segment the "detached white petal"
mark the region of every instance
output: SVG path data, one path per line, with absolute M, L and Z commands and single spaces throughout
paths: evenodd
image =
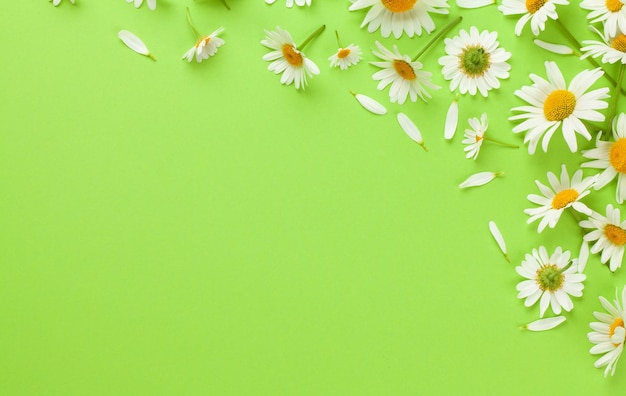
M 351 93 L 356 99 L 364 108 L 372 113 L 379 115 L 383 115 L 387 113 L 387 109 L 381 104 L 372 98 L 365 95 L 360 94 L 352 92 Z
M 503 237 L 495 222 L 491 221 L 489 223 L 489 229 L 492 235 L 496 241 L 506 260 L 510 263 L 510 259 L 509 259 L 505 242 Z
M 588 261 L 589 255 L 589 245 L 587 241 L 583 240 L 580 250 L 578 260 L 578 273 L 583 273 L 584 270 Z
M 534 39 L 534 43 L 541 48 L 553 53 L 565 55 L 571 55 L 574 53 L 574 49 L 564 45 L 555 44 L 547 42 L 538 39 Z
M 496 0 L 457 0 L 457 6 L 461 8 L 471 9 L 472 8 L 478 8 L 497 3 L 496 2 Z
M 470 187 L 481 186 L 488 183 L 497 177 L 503 174 L 503 172 L 492 172 L 488 171 L 486 172 L 480 172 L 472 175 L 459 185 L 460 188 L 466 188 Z
M 421 146 L 422 146 L 425 151 L 428 151 L 427 147 L 424 144 L 422 136 L 418 128 L 404 113 L 401 112 L 397 114 L 397 119 L 400 125 L 404 131 L 410 138 L 416 142 Z
M 132 33 L 126 30 L 122 30 L 118 33 L 118 37 L 124 42 L 124 44 L 134 51 L 145 56 L 152 57 L 150 58 L 155 59 L 150 52 L 147 47 L 142 40 Z
M 444 135 L 445 139 L 449 140 L 453 138 L 455 134 L 458 124 L 458 96 L 456 96 L 450 106 L 447 113 L 445 122 Z
M 555 317 L 548 318 L 540 319 L 523 326 L 523 328 L 532 331 L 543 331 L 553 329 L 562 323 L 567 319 L 563 316 L 559 316 Z

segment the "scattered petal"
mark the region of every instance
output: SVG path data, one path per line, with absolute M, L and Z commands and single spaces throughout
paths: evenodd
M 417 127 L 404 113 L 401 112 L 397 114 L 397 118 L 398 122 L 404 131 L 409 137 L 420 145 L 425 151 L 429 151 L 428 150 L 423 141 L 422 135 Z
M 532 331 L 543 331 L 550 330 L 556 327 L 565 321 L 567 319 L 563 316 L 558 316 L 542 319 L 540 319 L 523 326 L 523 328 Z
M 534 39 L 534 43 L 541 48 L 550 52 L 563 55 L 570 55 L 574 54 L 574 49 L 565 45 L 555 44 L 547 42 L 538 39 Z
M 480 186 L 484 185 L 488 183 L 497 177 L 503 174 L 503 172 L 493 172 L 487 171 L 485 172 L 480 172 L 472 175 L 459 185 L 460 188 L 464 188 Z
M 510 263 L 510 260 L 507 251 L 506 245 L 503 237 L 495 222 L 491 221 L 489 223 L 489 229 L 492 235 L 496 241 L 506 260 Z
M 147 47 L 142 40 L 132 33 L 126 30 L 122 30 L 118 33 L 118 37 L 124 42 L 124 44 L 134 51 L 145 56 L 147 56 L 155 60 L 154 56 L 150 53 Z
M 578 272 L 582 274 L 584 270 L 588 261 L 589 255 L 589 245 L 587 241 L 583 240 L 583 241 L 581 245 L 577 266 L 578 264 Z
M 454 137 L 458 124 L 458 94 L 454 99 L 449 108 L 446 116 L 444 132 L 444 138 L 448 140 L 452 139 Z
M 457 3 L 456 1 L 458 7 L 468 9 L 479 8 L 490 5 L 494 4 L 497 2 L 494 0 L 457 0 Z
M 387 109 L 384 106 L 374 99 L 365 95 L 357 93 L 350 91 L 350 92 L 356 99 L 364 108 L 372 113 L 379 115 L 383 115 L 387 113 Z

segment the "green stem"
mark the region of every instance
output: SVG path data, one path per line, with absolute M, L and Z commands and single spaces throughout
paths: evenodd
M 154 61 L 156 61 L 156 57 L 151 53 L 147 53 L 149 54 L 145 55 Z
M 605 129 L 603 133 L 603 137 L 607 140 L 609 139 L 612 122 L 615 115 L 618 101 L 620 96 L 620 92 L 624 78 L 624 74 L 626 67 L 625 63 L 620 66 L 617 82 L 612 98 L 609 108 Z
M 435 36 L 430 40 L 422 50 L 418 52 L 418 53 L 413 59 L 414 62 L 418 60 L 421 55 L 422 55 L 433 45 L 443 36 L 449 32 L 452 28 L 462 21 L 462 16 L 459 16 L 447 25 Z
M 306 46 L 314 39 L 318 37 L 325 29 L 327 25 L 323 25 L 319 28 L 308 37 L 305 40 L 301 45 L 296 48 L 300 51 L 303 51 Z
M 483 136 L 483 138 L 485 141 L 489 141 L 496 144 L 506 147 L 511 148 L 519 148 L 519 146 L 503 142 L 492 138 L 487 136 Z
M 230 7 L 228 3 L 227 4 L 227 0 L 222 0 L 222 1 L 226 8 L 230 11 L 231 8 Z
M 186 7 L 186 14 L 188 22 L 194 32 L 197 36 L 199 38 L 203 37 L 202 36 L 198 31 L 193 23 L 191 19 L 189 7 Z
M 337 44 L 339 48 L 343 48 L 340 42 L 339 35 L 337 30 L 335 30 L 335 32 Z

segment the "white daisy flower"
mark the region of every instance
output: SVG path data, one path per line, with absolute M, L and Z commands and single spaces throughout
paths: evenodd
M 382 62 L 370 62 L 371 64 L 384 69 L 375 73 L 372 77 L 375 80 L 379 81 L 377 89 L 382 90 L 386 87 L 391 84 L 389 95 L 392 103 L 398 102 L 400 104 L 404 104 L 408 95 L 413 103 L 416 101 L 418 96 L 424 101 L 432 96 L 426 91 L 425 87 L 433 89 L 441 88 L 431 82 L 432 73 L 426 72 L 421 70 L 423 66 L 419 61 L 412 61 L 408 55 L 401 55 L 397 47 L 393 45 L 393 52 L 388 50 L 380 43 L 376 40 L 377 51 L 373 51 L 374 55 L 383 60 Z
M 58 6 L 60 4 L 61 0 L 49 0 L 52 1 L 53 5 L 54 6 Z M 73 4 L 75 4 L 75 0 L 68 0 Z
M 598 180 L 594 186 L 595 191 L 601 189 L 617 177 L 616 199 L 617 203 L 622 204 L 626 198 L 626 114 L 622 113 L 617 117 L 613 119 L 613 135 L 614 141 L 605 141 L 600 139 L 601 133 L 597 134 L 596 144 L 596 148 L 582 151 L 583 157 L 593 160 L 581 164 L 582 167 L 605 169 L 599 176 Z
M 218 35 L 224 31 L 224 27 L 220 27 L 209 35 L 201 37 L 197 40 L 196 44 L 185 53 L 182 58 L 188 60 L 186 61 L 191 62 L 195 54 L 196 61 L 200 63 L 203 59 L 207 59 L 217 53 L 219 47 L 226 43 Z
M 331 67 L 338 67 L 342 70 L 345 70 L 352 66 L 357 64 L 362 58 L 362 53 L 361 48 L 357 45 L 351 44 L 346 47 L 339 48 L 336 53 L 328 58 Z
M 546 153 L 550 139 L 556 130 L 561 126 L 563 135 L 571 151 L 576 153 L 577 149 L 576 132 L 588 140 L 592 138 L 582 120 L 604 122 L 605 116 L 597 111 L 608 107 L 607 101 L 602 100 L 608 98 L 609 89 L 605 87 L 586 92 L 603 74 L 602 69 L 584 70 L 576 75 L 567 88 L 563 75 L 555 62 L 545 61 L 548 81 L 534 74 L 529 75 L 534 85 L 523 87 L 514 94 L 531 105 L 516 107 L 511 110 L 523 113 L 509 117 L 509 120 L 525 119 L 522 123 L 513 128 L 513 133 L 527 132 L 524 139 L 524 143 L 529 143 L 528 150 L 530 154 L 534 154 L 537 144 L 543 134 L 542 149 Z
M 515 35 L 520 36 L 523 28 L 530 19 L 532 33 L 536 36 L 545 29 L 545 24 L 548 18 L 555 20 L 559 19 L 556 10 L 556 5 L 569 5 L 568 0 L 503 0 L 503 3 L 497 8 L 505 15 L 516 15 L 523 14 L 515 26 Z
M 564 209 L 571 207 L 575 210 L 586 215 L 591 215 L 592 211 L 583 203 L 579 201 L 590 193 L 589 189 L 597 179 L 597 176 L 588 177 L 583 179 L 583 175 L 582 170 L 577 170 L 572 177 L 571 182 L 565 165 L 563 164 L 559 181 L 554 173 L 548 172 L 547 176 L 552 188 L 549 188 L 537 180 L 534 181 L 543 195 L 529 194 L 526 198 L 531 202 L 542 206 L 535 208 L 525 209 L 524 212 L 531 217 L 526 221 L 529 224 L 541 218 L 538 228 L 540 234 L 546 226 L 554 229 Z
M 588 338 L 591 343 L 595 344 L 590 351 L 591 354 L 605 354 L 593 364 L 597 369 L 606 366 L 604 373 L 605 378 L 609 372 L 614 376 L 617 362 L 623 350 L 626 337 L 626 330 L 625 325 L 626 313 L 624 309 L 626 302 L 626 285 L 622 291 L 621 300 L 618 296 L 616 290 L 616 298 L 612 304 L 602 296 L 599 297 L 601 305 L 609 313 L 599 312 L 594 312 L 595 318 L 601 322 L 591 322 L 590 326 L 593 331 L 588 333 Z
M 587 16 L 588 19 L 591 19 L 591 23 L 603 22 L 605 35 L 611 37 L 616 36 L 618 29 L 626 33 L 626 9 L 622 0 L 583 0 L 580 4 L 581 8 L 591 11 Z
M 584 236 L 584 241 L 590 242 L 596 241 L 589 251 L 594 254 L 601 252 L 601 262 L 605 264 L 610 261 L 609 269 L 613 272 L 621 267 L 624 254 L 624 247 L 626 244 L 626 220 L 621 221 L 620 210 L 608 204 L 606 208 L 606 217 L 594 212 L 588 220 L 581 221 L 579 225 L 584 228 L 594 229 Z
M 509 77 L 510 66 L 506 61 L 511 57 L 511 53 L 507 52 L 502 48 L 498 48 L 497 32 L 489 32 L 485 30 L 479 33 L 477 27 L 471 26 L 469 32 L 461 30 L 458 36 L 444 39 L 446 55 L 439 58 L 438 63 L 443 66 L 442 73 L 446 80 L 451 80 L 449 90 L 453 91 L 459 88 L 461 94 L 468 93 L 475 95 L 478 89 L 482 96 L 487 96 L 489 90 L 500 88 L 500 79 L 505 79 Z
M 311 4 L 311 0 L 286 0 L 286 6 L 290 8 L 292 8 L 294 4 L 298 6 L 303 6 L 305 5 L 310 6 Z M 271 4 L 275 3 L 276 0 L 265 0 L 266 4 Z
M 448 10 L 449 6 L 446 0 L 351 0 L 352 4 L 349 8 L 350 11 L 360 10 L 366 8 L 370 8 L 366 15 L 361 27 L 367 25 L 368 32 L 372 33 L 380 28 L 383 37 L 389 37 L 392 32 L 395 38 L 400 38 L 404 31 L 408 37 L 422 34 L 422 28 L 429 34 L 435 29 L 435 25 L 429 13 L 448 14 Z
M 305 88 L 307 84 L 307 78 L 320 73 L 319 69 L 313 61 L 307 58 L 303 52 L 297 48 L 289 32 L 277 26 L 275 31 L 271 31 L 265 30 L 266 37 L 260 44 L 274 50 L 263 56 L 263 60 L 272 62 L 267 69 L 277 74 L 282 74 L 280 83 L 288 85 L 295 82 L 296 89 Z M 306 40 L 302 47 L 323 30 L 323 26 Z
M 156 8 L 156 0 L 146 0 L 147 5 L 150 10 L 155 10 Z M 126 0 L 128 4 L 129 3 L 134 3 L 135 8 L 139 8 L 142 4 L 144 0 Z
M 626 36 L 618 30 L 617 35 L 604 37 L 601 33 L 594 28 L 593 30 L 601 37 L 602 41 L 590 40 L 583 40 L 582 42 L 585 46 L 581 48 L 581 52 L 583 52 L 581 59 L 588 57 L 596 58 L 597 57 L 602 56 L 601 63 L 612 63 L 621 62 L 622 64 L 626 64 Z
M 467 146 L 463 149 L 467 153 L 466 158 L 471 158 L 476 160 L 483 142 L 483 138 L 488 126 L 488 121 L 486 113 L 482 113 L 480 120 L 477 118 L 471 118 L 467 121 L 470 125 L 471 129 L 465 129 L 464 138 L 462 142 Z
M 549 257 L 545 247 L 541 246 L 539 250 L 533 249 L 531 254 L 526 254 L 520 266 L 516 266 L 517 273 L 527 279 L 517 284 L 518 298 L 525 299 L 524 306 L 529 307 L 540 301 L 540 315 L 542 319 L 549 305 L 554 313 L 559 316 L 562 309 L 569 312 L 574 308 L 570 296 L 581 297 L 584 286 L 582 282 L 587 278 L 584 274 L 577 273 L 577 267 L 576 260 L 570 261 L 570 251 L 562 251 L 562 247 L 557 247 L 553 254 Z

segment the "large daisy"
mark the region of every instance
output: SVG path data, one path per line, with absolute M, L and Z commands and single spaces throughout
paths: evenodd
M 616 37 L 605 37 L 598 31 L 594 27 L 594 29 L 602 39 L 602 41 L 590 40 L 583 40 L 582 42 L 585 46 L 581 48 L 581 52 L 583 52 L 582 59 L 590 56 L 594 58 L 602 56 L 601 62 L 606 63 L 612 63 L 621 62 L 622 64 L 626 64 L 626 35 L 618 31 Z
M 617 203 L 622 204 L 626 198 L 626 114 L 622 113 L 613 120 L 613 135 L 614 141 L 605 141 L 600 139 L 601 134 L 598 134 L 596 141 L 596 148 L 582 151 L 583 157 L 593 160 L 581 164 L 582 167 L 586 167 L 600 169 L 605 169 L 599 176 L 598 180 L 594 186 L 594 189 L 598 190 L 602 188 L 615 178 L 617 177 L 616 199 Z
M 540 317 L 543 317 L 549 305 L 555 314 L 559 315 L 562 309 L 569 312 L 574 308 L 570 296 L 581 297 L 584 286 L 582 282 L 586 279 L 586 275 L 578 273 L 576 259 L 570 262 L 570 251 L 562 251 L 562 247 L 557 247 L 550 257 L 545 247 L 541 246 L 538 250 L 533 248 L 532 254 L 526 254 L 520 266 L 516 266 L 517 273 L 527 279 L 517 284 L 518 298 L 525 299 L 525 306 L 530 307 L 540 300 Z
M 605 264 L 610 261 L 609 269 L 613 272 L 621 266 L 624 253 L 624 247 L 626 244 L 626 220 L 622 222 L 621 220 L 620 210 L 608 204 L 606 208 L 606 217 L 594 212 L 589 219 L 579 222 L 580 226 L 584 228 L 594 229 L 583 237 L 586 242 L 596 241 L 590 250 L 592 254 L 601 253 L 601 262 Z
M 503 0 L 502 4 L 497 8 L 505 15 L 516 15 L 523 14 L 515 26 L 515 35 L 520 36 L 524 25 L 530 20 L 532 33 L 536 36 L 545 29 L 545 24 L 548 18 L 555 20 L 559 18 L 556 9 L 556 5 L 567 5 L 570 3 L 566 0 Z
M 542 232 L 546 225 L 554 229 L 564 210 L 570 207 L 579 212 L 590 216 L 592 212 L 584 203 L 580 202 L 581 199 L 589 194 L 589 190 L 597 178 L 597 176 L 588 177 L 583 179 L 583 175 L 582 170 L 577 170 L 570 179 L 565 165 L 562 166 L 560 181 L 554 173 L 550 172 L 547 175 L 551 188 L 546 186 L 537 180 L 535 182 L 543 196 L 532 194 L 528 194 L 527 199 L 531 202 L 541 206 L 523 210 L 527 215 L 532 216 L 526 221 L 529 224 L 541 218 L 538 228 L 538 232 Z
M 601 305 L 609 313 L 599 312 L 594 312 L 595 318 L 601 322 L 591 322 L 590 326 L 593 331 L 587 334 L 589 341 L 595 344 L 590 351 L 591 354 L 604 354 L 593 364 L 597 369 L 606 366 L 604 373 L 605 378 L 610 371 L 612 376 L 615 372 L 617 362 L 623 350 L 626 337 L 626 331 L 625 324 L 626 314 L 624 307 L 626 304 L 626 285 L 622 291 L 621 300 L 616 292 L 616 297 L 612 304 L 605 298 L 601 296 L 599 297 Z
M 372 76 L 373 79 L 379 81 L 377 88 L 381 90 L 391 84 L 389 95 L 392 103 L 397 102 L 403 105 L 408 95 L 413 103 L 416 101 L 418 96 L 424 101 L 432 96 L 424 88 L 440 89 L 441 88 L 431 82 L 432 73 L 421 71 L 423 64 L 417 61 L 413 62 L 409 56 L 400 54 L 397 46 L 393 45 L 393 52 L 387 49 L 380 43 L 376 40 L 377 51 L 373 51 L 374 55 L 383 60 L 382 62 L 369 62 L 373 65 L 383 68 Z
M 265 30 L 266 38 L 260 42 L 261 44 L 273 50 L 263 56 L 263 60 L 272 62 L 267 69 L 277 74 L 282 74 L 281 79 L 281 83 L 287 85 L 294 83 L 296 89 L 305 88 L 307 84 L 307 78 L 320 73 L 319 69 L 315 63 L 306 57 L 304 53 L 297 48 L 289 32 L 277 26 L 275 31 L 271 31 Z
M 479 33 L 477 28 L 472 26 L 469 31 L 461 30 L 458 36 L 444 39 L 446 55 L 439 58 L 438 63 L 443 66 L 442 71 L 445 80 L 451 80 L 449 90 L 453 91 L 458 88 L 462 94 L 468 92 L 472 95 L 476 94 L 477 90 L 484 96 L 488 96 L 488 90 L 500 88 L 500 79 L 504 79 L 509 77 L 510 66 L 506 61 L 511 57 L 511 53 L 507 52 L 502 48 L 498 48 L 497 32 L 489 32 L 485 30 Z
M 349 8 L 350 12 L 366 8 L 371 8 L 366 15 L 361 27 L 368 25 L 367 29 L 371 33 L 380 28 L 383 37 L 389 37 L 392 32 L 395 38 L 400 38 L 404 31 L 408 37 L 422 34 L 422 27 L 428 34 L 435 29 L 435 25 L 428 12 L 440 14 L 447 14 L 449 5 L 446 0 L 351 0 L 352 4 Z
M 626 32 L 626 9 L 623 0 L 583 0 L 580 4 L 581 8 L 592 11 L 587 15 L 587 19 L 591 19 L 591 23 L 595 23 L 602 22 L 604 25 L 604 32 L 606 36 L 612 37 L 617 35 L 618 29 L 623 32 Z
M 595 121 L 599 122 L 604 121 L 605 116 L 597 111 L 608 107 L 607 101 L 602 100 L 608 98 L 609 89 L 605 87 L 586 92 L 603 74 L 602 69 L 584 70 L 576 75 L 567 87 L 562 73 L 555 62 L 546 61 L 545 64 L 548 81 L 534 74 L 529 75 L 534 85 L 523 87 L 514 94 L 531 105 L 516 107 L 511 110 L 523 113 L 509 117 L 510 120 L 525 119 L 522 123 L 513 128 L 513 133 L 527 132 L 524 139 L 525 143 L 529 143 L 528 150 L 530 154 L 534 154 L 537 144 L 543 134 L 542 149 L 546 153 L 550 139 L 556 130 L 561 126 L 563 136 L 572 152 L 577 152 L 576 132 L 589 140 L 592 138 L 582 120 Z

